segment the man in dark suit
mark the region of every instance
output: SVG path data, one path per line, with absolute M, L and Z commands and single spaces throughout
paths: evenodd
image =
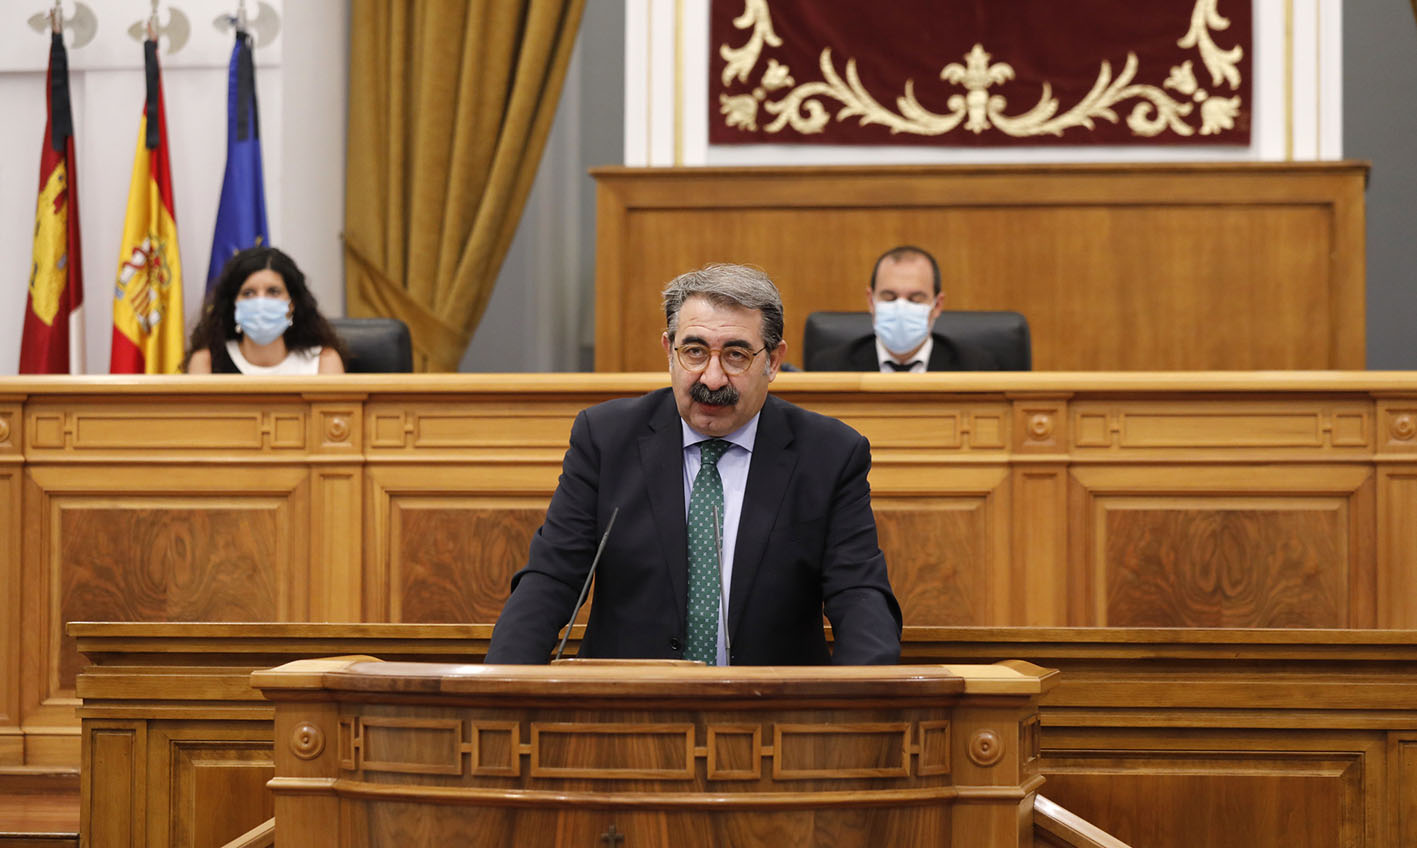
M 944 337 L 930 331 L 945 305 L 937 261 L 927 252 L 914 246 L 900 246 L 888 251 L 878 259 L 873 269 L 867 295 L 875 335 L 860 338 L 821 352 L 809 366 L 814 370 L 903 372 L 1000 370 L 999 364 L 991 353 L 979 347 Z
M 487 662 L 545 663 L 574 605 L 613 510 L 619 510 L 596 572 L 594 598 L 580 657 L 687 658 L 718 665 L 891 664 L 899 658 L 901 617 L 878 543 L 867 478 L 871 457 L 866 439 L 844 424 L 767 395 L 785 356 L 782 305 L 776 288 L 760 270 L 719 264 L 679 276 L 663 292 L 667 329 L 662 337 L 672 386 L 640 397 L 614 400 L 582 410 L 574 424 L 559 484 L 494 630 Z M 822 613 L 833 623 L 834 644 L 829 652 L 824 635 Z

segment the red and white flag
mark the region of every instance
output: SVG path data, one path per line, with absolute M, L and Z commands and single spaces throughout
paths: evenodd
M 53 33 L 47 75 L 47 115 L 41 158 L 33 253 L 18 372 L 28 374 L 59 373 L 82 373 L 84 365 L 82 305 L 83 284 L 74 138 L 67 69 L 67 54 L 61 32 Z

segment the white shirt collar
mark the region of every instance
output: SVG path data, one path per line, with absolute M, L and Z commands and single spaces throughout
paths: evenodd
M 928 369 L 928 365 L 933 349 L 933 334 L 928 334 L 924 343 L 912 359 L 918 363 L 910 371 L 910 373 L 925 373 Z M 896 361 L 894 356 L 888 351 L 877 336 L 875 343 L 877 355 L 878 368 L 884 372 L 895 372 L 894 368 L 889 368 L 885 363 L 889 361 Z
M 719 438 L 741 447 L 751 453 L 755 445 L 756 431 L 761 413 L 761 410 L 739 429 Z M 681 418 L 683 445 L 686 448 L 704 441 L 714 438 L 700 433 L 692 428 Z

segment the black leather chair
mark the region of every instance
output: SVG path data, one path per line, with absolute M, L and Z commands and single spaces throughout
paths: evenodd
M 1004 371 L 1031 371 L 1031 338 L 1027 321 L 1019 312 L 1007 311 L 946 310 L 941 313 L 934 325 L 934 332 L 948 338 L 981 347 L 991 352 Z M 870 312 L 832 311 L 818 311 L 807 315 L 803 342 L 803 359 L 806 371 L 821 370 L 814 362 L 820 352 L 873 334 Z
M 344 364 L 347 373 L 407 373 L 412 371 L 412 350 L 410 333 L 405 323 L 395 318 L 330 318 L 329 322 L 346 347 L 347 355 Z

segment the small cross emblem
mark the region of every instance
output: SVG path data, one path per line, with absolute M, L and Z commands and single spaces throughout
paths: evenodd
M 616 826 L 612 823 L 607 831 L 601 834 L 599 841 L 604 844 L 611 846 L 611 848 L 616 848 L 624 841 L 625 836 L 617 830 Z

